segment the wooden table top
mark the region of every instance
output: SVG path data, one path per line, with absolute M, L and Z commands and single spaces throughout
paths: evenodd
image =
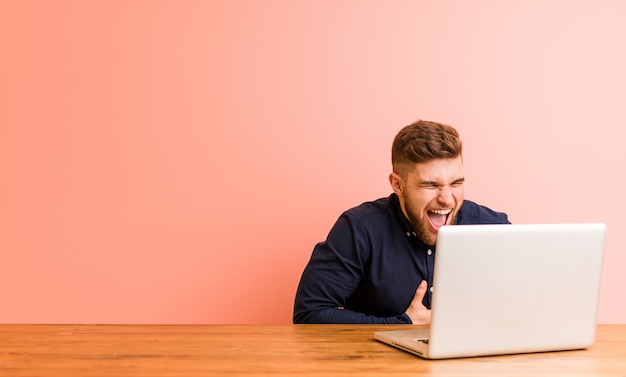
M 267 376 L 271 375 L 328 376 L 356 375 L 361 376 L 525 376 L 529 375 L 590 376 L 626 376 L 626 325 L 599 325 L 595 343 L 590 349 L 584 350 L 432 361 L 423 359 L 373 340 L 373 331 L 409 328 L 414 326 L 342 325 L 0 325 L 0 376 L 88 377 L 93 376 Z

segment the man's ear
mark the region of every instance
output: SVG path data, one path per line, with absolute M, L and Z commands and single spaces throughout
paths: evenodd
M 395 193 L 400 196 L 403 191 L 404 183 L 402 179 L 397 173 L 393 172 L 389 174 L 389 180 L 392 188 Z

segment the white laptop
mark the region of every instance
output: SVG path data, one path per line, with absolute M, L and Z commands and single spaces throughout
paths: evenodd
M 595 340 L 596 320 L 606 229 L 606 224 L 520 224 L 514 225 L 467 225 L 445 226 L 439 229 L 434 272 L 431 325 L 429 329 L 403 330 L 375 332 L 375 339 L 428 359 L 451 358 L 580 349 L 590 347 Z

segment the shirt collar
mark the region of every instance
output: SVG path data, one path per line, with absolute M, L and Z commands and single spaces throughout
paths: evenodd
M 429 246 L 424 243 L 419 237 L 417 233 L 412 226 L 409 221 L 404 214 L 401 208 L 399 198 L 394 192 L 391 196 L 391 201 L 394 212 L 396 213 L 396 217 L 401 228 L 406 237 L 411 241 L 417 243 L 424 248 L 434 248 L 433 246 Z
M 401 208 L 399 198 L 394 192 L 391 196 L 391 202 L 399 224 L 402 230 L 407 237 L 417 239 L 417 234 L 413 228 L 409 221 L 404 214 Z

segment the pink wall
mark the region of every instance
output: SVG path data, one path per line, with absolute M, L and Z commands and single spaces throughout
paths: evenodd
M 190 1 L 74 1 L 0 0 L 0 311 L 0 323 L 290 323 L 294 290 L 315 242 L 322 240 L 339 214 L 350 207 L 388 194 L 389 146 L 398 129 L 418 118 L 447 122 L 457 127 L 464 138 L 468 197 L 509 213 L 512 222 L 606 222 L 609 228 L 599 320 L 603 323 L 626 323 L 626 253 L 626 234 L 623 230 L 626 103 L 626 1 L 602 1 L 325 1 Z

